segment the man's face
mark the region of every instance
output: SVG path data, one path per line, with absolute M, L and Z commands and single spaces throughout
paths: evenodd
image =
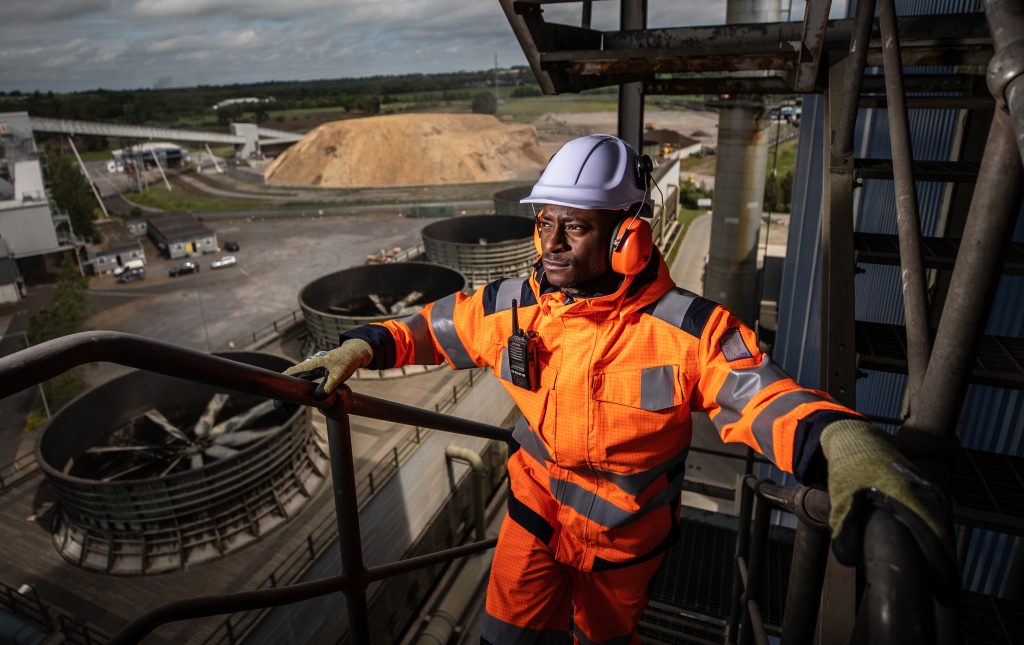
M 542 249 L 542 263 L 549 283 L 565 292 L 596 291 L 595 286 L 604 286 L 604 282 L 618 277 L 610 271 L 608 256 L 611 235 L 616 219 L 610 212 L 598 210 L 588 210 L 556 205 L 546 205 L 537 221 Z

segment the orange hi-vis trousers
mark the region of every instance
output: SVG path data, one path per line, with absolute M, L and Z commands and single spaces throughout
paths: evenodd
M 557 561 L 549 547 L 507 515 L 501 529 L 493 561 L 486 597 L 486 612 L 481 642 L 492 645 L 564 644 L 574 642 L 583 645 L 640 643 L 635 627 L 648 601 L 648 587 L 663 558 L 663 553 L 632 566 L 598 572 L 582 571 Z

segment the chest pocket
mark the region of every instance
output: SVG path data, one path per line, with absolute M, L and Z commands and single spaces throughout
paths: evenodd
M 654 412 L 674 407 L 682 404 L 682 393 L 677 374 L 678 366 L 672 365 L 665 365 L 633 370 L 594 374 L 592 388 L 592 398 L 597 401 L 612 403 Z

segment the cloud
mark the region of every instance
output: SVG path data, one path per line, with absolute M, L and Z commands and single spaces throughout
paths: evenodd
M 290 80 L 481 69 L 489 67 L 496 52 L 501 66 L 525 64 L 525 58 L 497 0 L 219 0 L 5 0 L 5 20 L 0 26 L 0 90 L 72 90 L 149 87 L 171 76 L 179 85 L 244 83 L 266 80 Z M 690 1 L 650 0 L 650 26 L 720 23 L 724 18 L 724 0 Z M 616 29 L 618 4 L 594 2 L 594 28 Z M 579 4 L 544 5 L 546 18 L 579 25 Z

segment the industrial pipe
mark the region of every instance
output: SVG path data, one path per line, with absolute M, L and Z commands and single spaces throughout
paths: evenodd
M 484 540 L 486 536 L 485 503 L 485 486 L 487 475 L 486 468 L 479 454 L 467 448 L 451 444 L 447 444 L 445 451 L 446 459 L 460 461 L 470 466 L 473 472 L 472 488 L 473 492 L 473 518 L 475 530 L 475 536 L 477 540 Z
M 447 645 L 454 630 L 469 604 L 489 572 L 493 557 L 493 551 L 488 551 L 467 559 L 441 605 L 433 612 L 431 620 L 421 633 L 416 641 L 417 645 Z

